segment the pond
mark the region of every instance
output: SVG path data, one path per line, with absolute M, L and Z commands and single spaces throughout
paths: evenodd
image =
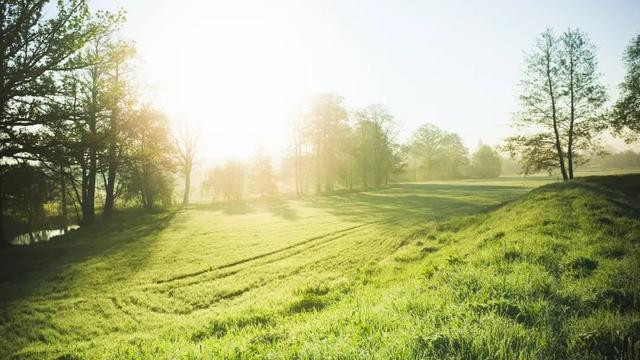
M 80 226 L 76 225 L 69 225 L 66 230 L 62 228 L 60 229 L 51 229 L 37 230 L 32 232 L 31 235 L 29 233 L 25 233 L 17 236 L 12 239 L 11 243 L 13 245 L 28 245 L 39 242 L 47 241 L 53 237 L 62 235 L 68 232 L 68 231 L 77 229 Z

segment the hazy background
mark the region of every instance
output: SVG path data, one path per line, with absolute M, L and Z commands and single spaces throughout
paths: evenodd
M 350 108 L 376 102 L 384 104 L 401 121 L 403 138 L 421 124 L 427 122 L 460 134 L 469 148 L 474 149 L 480 139 L 485 143 L 497 146 L 509 132 L 510 114 L 517 109 L 517 83 L 521 77 L 524 52 L 532 48 L 536 36 L 549 25 L 558 31 L 577 26 L 587 32 L 597 46 L 601 72 L 614 100 L 625 70 L 620 57 L 631 39 L 640 29 L 640 1 L 486 1 L 482 2 L 352 1 L 219 1 L 97 0 L 92 7 L 99 9 L 126 8 L 129 16 L 121 36 L 135 40 L 139 48 L 141 77 L 153 88 L 151 98 L 175 120 L 197 123 L 202 135 L 202 156 L 208 158 L 234 157 L 244 158 L 252 155 L 258 145 L 276 157 L 286 148 L 292 113 L 312 94 L 324 91 L 335 92 L 345 97 Z

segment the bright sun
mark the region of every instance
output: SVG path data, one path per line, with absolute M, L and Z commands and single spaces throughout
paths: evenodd
M 258 146 L 275 155 L 284 149 L 288 122 L 294 105 L 299 103 L 304 96 L 300 90 L 305 88 L 298 66 L 295 38 L 287 34 L 272 21 L 268 23 L 262 20 L 255 8 L 252 12 L 242 12 L 228 4 L 224 8 L 201 1 L 197 6 L 179 10 L 166 8 L 174 13 L 170 16 L 164 15 L 173 20 L 164 26 L 162 34 L 155 34 L 156 40 L 144 50 L 144 71 L 159 89 L 157 96 L 174 122 L 189 122 L 201 132 L 203 151 L 209 157 L 246 157 L 252 155 Z

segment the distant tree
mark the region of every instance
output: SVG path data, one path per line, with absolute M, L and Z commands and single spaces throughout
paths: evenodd
M 284 177 L 282 182 L 287 183 L 289 178 L 293 178 L 295 191 L 297 195 L 302 195 L 309 192 L 309 188 L 313 182 L 318 183 L 317 179 L 313 179 L 317 173 L 317 157 L 314 152 L 316 149 L 312 140 L 313 131 L 311 128 L 309 115 L 300 110 L 295 116 L 292 122 L 292 153 L 290 157 L 286 157 L 282 163 L 283 167 L 280 175 Z
M 535 49 L 526 59 L 527 69 L 521 85 L 522 91 L 520 98 L 523 110 L 518 113 L 514 122 L 517 128 L 535 131 L 529 135 L 519 135 L 508 138 L 502 148 L 513 157 L 520 155 L 525 174 L 543 170 L 551 172 L 559 170 L 564 180 L 572 179 L 575 166 L 584 162 L 587 158 L 580 155 L 585 152 L 597 152 L 601 148 L 598 136 L 605 127 L 604 118 L 604 105 L 607 99 L 604 86 L 600 82 L 600 75 L 597 71 L 597 63 L 594 52 L 594 48 L 586 34 L 578 30 L 569 29 L 558 38 L 551 30 L 547 30 L 538 37 Z
M 263 197 L 268 197 L 273 195 L 277 192 L 276 175 L 272 165 L 271 158 L 259 152 L 254 156 L 249 173 L 249 183 L 251 191 Z
M 206 177 L 202 185 L 208 190 L 207 192 L 212 193 L 217 197 L 222 198 L 227 201 L 240 201 L 242 198 L 245 182 L 245 167 L 242 163 L 234 161 L 228 161 L 222 166 L 218 166 L 207 171 Z
M 468 163 L 468 151 L 458 134 L 446 132 L 431 124 L 424 124 L 414 133 L 408 145 L 407 152 L 411 158 L 416 172 L 415 180 L 422 179 L 428 180 L 441 179 L 452 179 L 462 177 L 460 168 Z M 421 172 L 421 177 L 416 176 Z
M 625 150 L 627 151 L 610 153 L 604 155 L 595 157 L 590 163 L 591 165 L 598 166 L 602 168 L 640 168 L 640 153 L 635 152 L 631 150 Z
M 369 183 L 375 186 L 380 186 L 387 183 L 390 174 L 396 172 L 400 166 L 399 146 L 395 142 L 395 128 L 396 124 L 392 115 L 382 106 L 378 104 L 374 104 L 355 112 L 355 118 L 356 124 L 354 140 L 356 145 L 355 151 L 357 160 L 356 162 L 360 170 L 363 186 L 365 189 Z M 371 182 L 367 181 L 371 178 Z
M 197 151 L 198 141 L 199 137 L 197 132 L 194 131 L 186 125 L 184 125 L 175 131 L 173 136 L 174 144 L 176 151 L 176 160 L 179 168 L 184 178 L 184 188 L 182 205 L 187 205 L 189 202 L 189 197 L 191 185 L 191 175 Z
M 413 159 L 413 165 L 415 173 L 415 181 L 419 180 L 419 169 L 422 170 L 425 179 L 430 180 L 434 179 L 434 169 L 441 139 L 444 135 L 443 131 L 436 126 L 431 124 L 424 124 L 414 132 L 408 144 L 408 153 Z
M 468 165 L 468 151 L 459 135 L 454 133 L 445 133 L 440 142 L 440 151 L 435 165 L 436 165 L 437 172 L 441 174 L 440 176 L 446 179 L 453 179 L 462 177 L 460 170 L 462 167 Z
M 621 92 L 620 97 L 616 103 L 614 108 L 611 125 L 616 133 L 623 136 L 626 142 L 630 143 L 638 140 L 640 136 L 640 33 L 632 41 L 626 50 L 623 59 L 627 67 L 627 71 L 624 81 L 620 86 Z
M 173 199 L 173 191 L 174 187 L 172 173 L 174 169 L 172 155 L 175 150 L 171 138 L 168 121 L 164 114 L 148 106 L 144 106 L 138 113 L 128 129 L 128 160 L 123 175 L 129 199 L 138 198 L 143 207 L 147 210 L 151 210 L 158 201 L 169 205 Z
M 501 155 L 501 164 L 502 162 L 501 171 L 501 175 L 515 175 L 523 173 L 521 160 L 517 158 L 512 158 L 509 156 L 505 156 Z
M 481 144 L 476 152 L 472 155 L 471 168 L 471 172 L 474 177 L 485 178 L 492 178 L 497 177 L 501 174 L 502 160 L 499 154 L 490 146 Z
M 315 96 L 312 100 L 308 114 L 307 127 L 308 137 L 312 144 L 315 160 L 316 186 L 317 192 L 321 192 L 323 183 L 325 191 L 332 191 L 337 175 L 339 167 L 337 161 L 340 145 L 345 138 L 345 135 L 348 129 L 347 120 L 347 112 L 344 105 L 344 99 L 336 94 L 327 93 Z
M 292 163 L 295 186 L 295 191 L 296 195 L 303 195 L 305 187 L 304 185 L 305 181 L 304 170 L 303 172 L 304 166 L 305 144 L 304 118 L 300 111 L 295 117 L 293 121 L 293 138 L 293 159 Z

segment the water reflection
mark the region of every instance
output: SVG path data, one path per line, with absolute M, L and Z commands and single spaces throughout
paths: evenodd
M 67 227 L 67 229 L 49 229 L 34 231 L 30 234 L 26 233 L 16 236 L 11 242 L 11 244 L 16 245 L 29 245 L 36 242 L 47 241 L 51 238 L 57 236 L 62 235 L 71 230 L 79 228 L 79 225 L 72 225 Z

